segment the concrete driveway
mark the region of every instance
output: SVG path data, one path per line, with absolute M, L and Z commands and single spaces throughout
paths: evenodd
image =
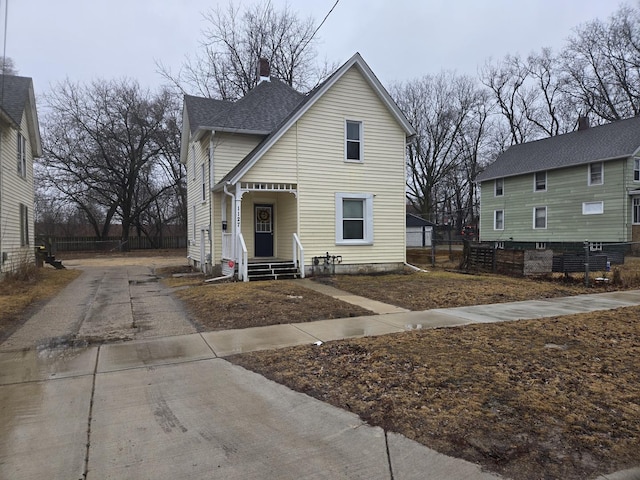
M 42 309 L 0 347 L 0 479 L 264 479 L 488 479 L 497 477 L 482 472 L 477 465 L 441 455 L 401 436 L 364 424 L 358 417 L 270 381 L 221 359 L 206 334 L 198 334 L 181 307 L 157 281 L 149 266 L 131 265 L 116 267 L 99 266 L 85 267 L 80 277 Z M 88 341 L 120 340 L 124 342 L 92 345 Z

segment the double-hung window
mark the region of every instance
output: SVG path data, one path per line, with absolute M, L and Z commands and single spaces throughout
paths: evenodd
M 336 244 L 347 245 L 367 245 L 373 243 L 373 194 L 367 193 L 336 193 Z
M 494 196 L 499 197 L 499 196 L 503 196 L 504 192 L 504 180 L 503 178 L 499 178 L 494 180 Z
M 534 175 L 534 191 L 546 191 L 547 187 L 547 172 L 545 171 L 543 172 L 536 172 Z
M 19 206 L 20 226 L 20 246 L 29 246 L 29 218 L 28 207 L 20 202 Z
M 207 183 L 205 163 L 201 164 L 201 201 L 204 202 L 206 201 L 206 187 Z
M 353 121 L 347 120 L 345 129 L 346 131 L 345 159 L 348 161 L 359 162 L 363 162 L 363 144 L 362 137 L 363 139 L 362 131 L 363 129 L 362 122 L 358 121 Z
M 503 230 L 504 228 L 504 211 L 502 210 L 495 210 L 494 213 L 494 230 Z
M 634 181 L 638 182 L 639 180 L 640 182 L 640 158 L 634 158 Z
M 603 185 L 603 164 L 604 163 L 600 162 L 589 164 L 589 172 L 588 185 Z
M 27 174 L 26 149 L 26 140 L 24 136 L 20 133 L 18 133 L 17 140 L 17 171 L 20 176 L 24 178 Z
M 545 206 L 543 207 L 534 207 L 533 212 L 533 225 L 534 229 L 547 229 L 547 207 Z

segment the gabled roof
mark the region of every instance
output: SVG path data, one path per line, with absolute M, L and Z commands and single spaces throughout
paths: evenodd
M 636 153 L 640 146 L 640 117 L 626 119 L 607 124 L 535 141 L 512 146 L 503 153 L 477 177 L 477 181 L 484 181 L 493 179 L 574 166 L 600 161 L 605 161 L 630 157 Z
M 416 131 L 358 52 L 352 57 L 321 84 L 305 96 L 281 123 L 263 141 L 226 175 L 214 188 L 221 189 L 225 183 L 235 183 L 270 149 L 272 145 L 284 135 L 288 129 L 298 121 L 315 103 L 330 88 L 350 69 L 355 66 L 360 71 L 367 82 L 375 92 L 404 130 L 408 139 L 416 135 Z
M 27 115 L 28 124 L 30 129 L 29 136 L 32 146 L 34 156 L 38 156 L 42 155 L 41 142 L 32 79 L 28 77 L 24 77 L 11 75 L 0 75 L 0 108 L 3 114 L 2 116 L 4 120 L 8 120 L 15 128 L 20 128 L 21 123 L 24 115 Z

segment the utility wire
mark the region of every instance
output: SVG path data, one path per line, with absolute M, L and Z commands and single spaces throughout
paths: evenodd
M 301 50 L 304 50 L 306 47 L 313 39 L 319 30 L 321 28 L 328 18 L 338 4 L 340 0 L 336 0 L 334 4 L 326 15 L 322 21 L 315 30 L 311 36 L 303 46 Z

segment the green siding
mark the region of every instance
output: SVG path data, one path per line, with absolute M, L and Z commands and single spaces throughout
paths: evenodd
M 604 184 L 588 186 L 588 165 L 547 171 L 547 190 L 542 192 L 534 192 L 534 173 L 504 178 L 504 196 L 494 197 L 494 180 L 481 182 L 481 211 L 480 240 L 485 241 L 505 241 L 510 240 L 526 242 L 580 242 L 587 240 L 594 242 L 611 242 L 628 241 L 630 237 L 630 199 L 627 192 L 628 187 L 633 188 L 633 159 L 604 162 Z M 547 206 L 547 229 L 533 229 L 533 216 L 534 208 Z M 583 215 L 582 209 L 583 202 L 597 202 L 604 201 L 604 214 Z M 504 230 L 494 230 L 494 210 L 504 210 Z M 640 183 L 635 183 L 636 187 L 640 187 Z

